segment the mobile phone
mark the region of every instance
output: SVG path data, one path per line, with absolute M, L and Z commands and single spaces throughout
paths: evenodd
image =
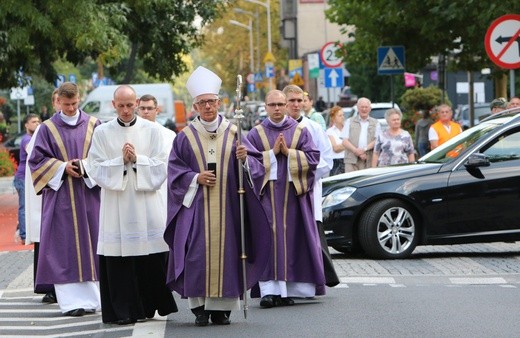
M 213 171 L 213 172 L 215 175 L 216 177 L 216 163 L 208 163 L 207 165 L 208 169 L 206 170 L 212 171 Z

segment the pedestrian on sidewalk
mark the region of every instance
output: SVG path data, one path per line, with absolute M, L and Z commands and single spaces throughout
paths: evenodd
M 40 119 L 38 115 L 30 113 L 25 117 L 24 122 L 25 133 L 22 137 L 20 148 L 18 169 L 15 174 L 13 183 L 15 188 L 17 191 L 19 199 L 18 214 L 18 228 L 16 238 L 23 244 L 25 244 L 26 236 L 25 206 L 25 176 L 27 161 L 27 146 L 36 129 L 40 123 Z

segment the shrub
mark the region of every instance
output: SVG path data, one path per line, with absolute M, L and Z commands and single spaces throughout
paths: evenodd
M 12 155 L 11 155 L 7 149 L 0 149 L 0 177 L 4 177 L 13 176 L 15 173 L 17 169 L 17 165 L 16 161 Z

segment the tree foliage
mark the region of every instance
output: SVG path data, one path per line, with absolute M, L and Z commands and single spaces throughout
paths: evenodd
M 237 73 L 245 77 L 250 71 L 250 58 L 249 33 L 248 29 L 231 24 L 230 19 L 248 26 L 248 20 L 252 16 L 253 36 L 253 55 L 255 72 L 262 72 L 264 65 L 263 59 L 268 50 L 267 19 L 265 8 L 245 1 L 230 1 L 219 16 L 212 23 L 204 27 L 205 41 L 201 48 L 201 58 L 198 62 L 204 64 L 209 64 L 212 70 L 216 71 L 223 80 L 223 89 L 228 92 L 233 93 L 235 89 Z M 271 14 L 271 28 L 272 52 L 276 59 L 274 67 L 279 68 L 287 65 L 287 53 L 280 45 L 280 31 L 276 28 L 280 26 L 279 11 L 280 2 L 271 0 L 270 4 Z M 256 16 L 257 10 L 260 30 L 260 42 L 257 41 Z M 253 16 L 235 12 L 233 8 L 239 8 L 254 14 Z M 263 85 L 268 86 L 267 80 Z M 260 54 L 260 60 L 257 59 Z
M 120 78 L 130 83 L 135 73 L 134 69 L 137 59 L 145 72 L 158 79 L 169 80 L 186 69 L 181 57 L 202 42 L 199 27 L 194 25 L 195 18 L 200 18 L 202 25 L 211 20 L 224 0 L 205 1 L 201 0 L 185 0 L 181 1 L 161 0 L 130 0 L 126 1 L 104 0 L 84 0 L 80 1 L 64 0 L 1 0 L 0 6 L 0 87 L 6 88 L 17 85 L 17 74 L 21 68 L 25 74 L 41 74 L 48 82 L 53 82 L 57 73 L 54 64 L 57 60 L 63 60 L 78 64 L 89 58 L 118 73 L 124 71 Z
M 36 75 L 41 74 L 47 81 L 52 82 L 56 76 L 56 72 L 52 63 L 61 58 L 65 59 L 75 64 L 81 62 L 86 56 L 101 57 L 109 61 L 120 59 L 125 49 L 124 38 L 118 30 L 126 19 L 127 10 L 124 5 L 115 3 L 99 4 L 94 0 L 72 1 L 50 0 L 44 1 L 34 0 L 30 1 L 2 0 L 0 4 L 0 72 L 1 86 L 5 88 L 18 85 L 17 78 L 20 69 L 26 74 Z
M 186 1 L 157 0 L 153 1 L 145 0 L 126 1 L 129 9 L 129 15 L 122 28 L 123 34 L 128 38 L 130 49 L 129 55 L 120 63 L 112 67 L 122 83 L 131 83 L 134 76 L 136 60 L 150 76 L 161 80 L 170 81 L 173 75 L 180 74 L 188 70 L 182 56 L 187 55 L 192 50 L 202 44 L 203 38 L 200 28 L 213 20 L 225 1 L 221 0 L 215 1 L 196 0 Z M 200 19 L 199 25 L 193 24 Z
M 494 68 L 496 73 L 502 74 L 504 70 L 496 69 L 485 52 L 484 39 L 487 29 L 496 18 L 509 13 L 520 13 L 520 2 L 494 2 L 473 0 L 369 0 L 328 0 L 330 7 L 326 15 L 332 22 L 355 26 L 355 42 L 343 45 L 341 52 L 349 70 L 353 67 L 369 67 L 375 69 L 377 62 L 377 47 L 384 46 L 400 45 L 405 47 L 406 55 L 406 71 L 415 72 L 430 64 L 432 56 L 444 55 L 448 56 L 448 66 L 449 70 L 478 71 L 483 68 Z

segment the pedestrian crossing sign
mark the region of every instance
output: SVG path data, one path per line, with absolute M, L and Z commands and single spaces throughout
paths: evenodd
M 405 70 L 405 52 L 403 46 L 385 46 L 381 47 L 378 47 L 378 75 L 386 75 L 403 74 Z

